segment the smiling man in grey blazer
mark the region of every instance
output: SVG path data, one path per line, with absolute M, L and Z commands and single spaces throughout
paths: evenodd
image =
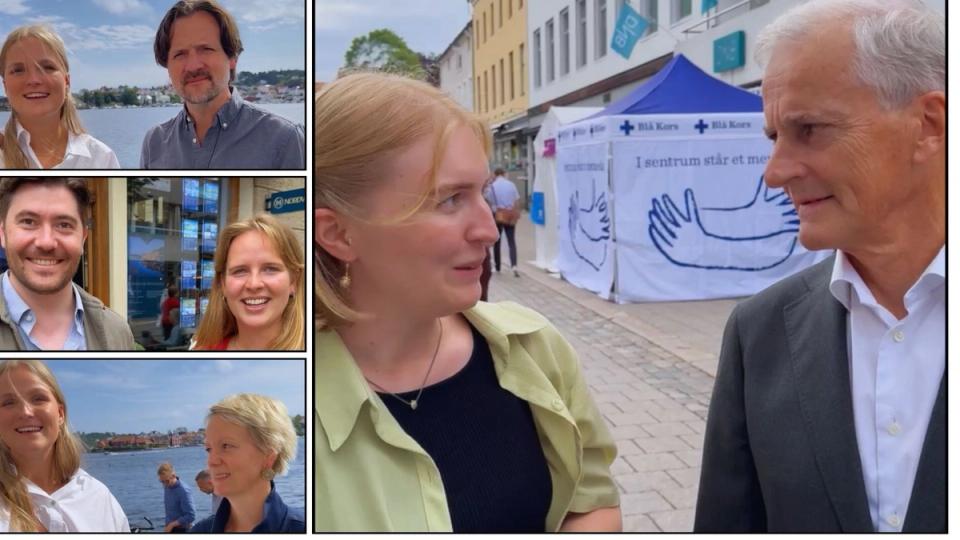
M 809 249 L 836 249 L 836 256 L 776 284 L 737 306 L 727 324 L 707 425 L 694 530 L 701 532 L 756 531 L 868 532 L 873 531 L 946 531 L 945 301 L 946 125 L 944 18 L 917 0 L 816 0 L 787 12 L 758 36 L 758 60 L 767 66 L 762 87 L 766 128 L 775 145 L 764 176 L 769 186 L 785 188 L 799 213 L 801 242 Z

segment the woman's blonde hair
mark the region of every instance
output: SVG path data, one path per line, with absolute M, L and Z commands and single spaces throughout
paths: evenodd
M 404 150 L 426 137 L 434 137 L 434 151 L 427 184 L 418 203 L 406 218 L 417 212 L 436 187 L 435 175 L 451 133 L 462 126 L 473 130 L 489 157 L 491 146 L 491 131 L 480 118 L 462 107 L 440 90 L 423 82 L 397 75 L 381 73 L 353 73 L 322 87 L 315 99 L 314 208 L 327 208 L 351 218 L 364 218 L 364 212 L 359 203 L 369 193 L 386 183 L 393 160 Z M 359 314 L 350 307 L 338 283 L 346 270 L 344 263 L 315 244 L 315 307 L 317 328 L 321 330 L 341 326 L 357 319 Z
M 231 224 L 222 231 L 218 239 L 214 260 L 215 274 L 208 304 L 195 335 L 195 348 L 210 348 L 217 345 L 224 339 L 237 333 L 238 328 L 235 316 L 228 309 L 223 292 L 223 284 L 230 245 L 240 235 L 250 231 L 260 232 L 267 238 L 282 261 L 295 288 L 295 293 L 288 302 L 282 314 L 281 332 L 268 347 L 272 350 L 305 350 L 305 259 L 303 247 L 292 230 L 269 214 L 261 213 L 249 219 Z
M 82 443 L 69 431 L 66 401 L 56 379 L 44 363 L 38 360 L 5 360 L 0 363 L 0 378 L 21 367 L 29 370 L 40 379 L 53 395 L 59 405 L 63 407 L 64 421 L 60 424 L 58 436 L 53 448 L 52 478 L 62 484 L 68 482 L 80 467 L 80 457 L 83 450 Z M 38 524 L 22 475 L 19 473 L 10 451 L 5 442 L 0 439 L 0 502 L 10 511 L 10 530 L 25 532 L 39 531 Z
M 290 462 L 295 459 L 297 447 L 297 435 L 286 407 L 281 401 L 257 394 L 241 393 L 229 396 L 211 407 L 206 419 L 208 423 L 212 416 L 217 416 L 229 422 L 246 428 L 258 449 L 264 453 L 275 452 L 277 456 L 271 468 L 273 473 L 279 475 L 285 473 Z
M 19 41 L 30 38 L 34 38 L 40 41 L 56 58 L 65 74 L 69 74 L 69 66 L 66 50 L 64 43 L 57 33 L 45 25 L 29 25 L 17 28 L 9 33 L 0 51 L 0 77 L 5 77 L 7 56 L 11 47 Z M 2 153 L 5 168 L 12 169 L 26 169 L 30 168 L 29 160 L 19 147 L 16 126 L 18 119 L 16 110 L 11 109 L 11 114 L 5 126 L 3 135 L 6 142 L 3 146 Z M 79 118 L 73 98 L 68 87 L 60 116 L 62 126 L 70 133 L 77 135 L 85 133 Z

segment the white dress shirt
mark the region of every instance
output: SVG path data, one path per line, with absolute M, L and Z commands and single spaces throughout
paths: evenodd
M 29 496 L 34 507 L 36 516 L 42 525 L 50 532 L 130 532 L 128 520 L 122 508 L 105 485 L 91 476 L 82 469 L 78 469 L 71 479 L 62 487 L 50 495 L 28 480 L 25 480 Z M 0 506 L 0 532 L 10 532 L 10 513 L 8 508 Z
M 945 364 L 945 253 L 942 249 L 904 296 L 904 304 L 908 314 L 901 321 L 880 305 L 845 255 L 838 250 L 830 285 L 831 294 L 848 309 L 848 351 L 855 426 L 867 498 L 874 529 L 881 532 L 900 532 L 909 505 L 916 473 L 931 414 L 940 386 Z
M 119 169 L 120 165 L 115 153 L 104 143 L 86 133 L 78 134 L 69 133 L 63 161 L 51 168 L 54 169 Z M 27 158 L 31 169 L 44 169 L 30 145 L 30 133 L 17 122 L 17 142 L 21 150 Z M 2 155 L 0 155 L 0 168 L 4 167 Z

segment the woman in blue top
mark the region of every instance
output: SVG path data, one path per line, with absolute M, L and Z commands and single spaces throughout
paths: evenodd
M 205 442 L 208 455 L 207 466 L 216 494 L 224 498 L 217 512 L 195 524 L 189 532 L 264 532 L 306 532 L 304 512 L 287 506 L 276 491 L 273 481 L 275 475 L 284 473 L 296 454 L 296 435 L 286 408 L 279 400 L 254 394 L 238 394 L 229 397 L 211 407 L 207 419 Z

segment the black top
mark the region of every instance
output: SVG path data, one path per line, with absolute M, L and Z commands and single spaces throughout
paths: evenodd
M 438 467 L 445 491 L 454 532 L 545 532 L 547 515 L 552 497 L 552 485 L 548 467 L 536 430 L 529 404 L 501 387 L 497 378 L 489 346 L 483 337 L 472 327 L 473 351 L 465 367 L 450 378 L 425 388 L 415 411 L 389 394 L 379 394 L 400 425 L 427 453 Z M 417 391 L 398 394 L 407 401 L 415 399 Z

